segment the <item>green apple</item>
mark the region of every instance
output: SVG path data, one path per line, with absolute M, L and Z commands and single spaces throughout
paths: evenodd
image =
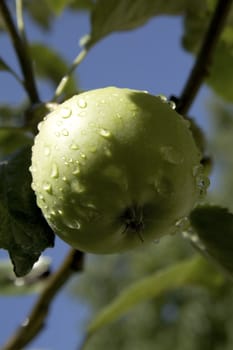
M 205 179 L 200 164 L 201 156 L 190 131 L 187 122 L 163 99 L 151 95 L 146 92 L 112 87 L 108 87 L 82 93 L 74 96 L 60 105 L 41 122 L 33 147 L 31 171 L 33 179 L 32 187 L 36 194 L 37 202 L 49 224 L 57 235 L 74 247 L 84 251 L 96 253 L 113 253 L 127 250 L 155 240 L 166 234 L 174 234 L 182 219 L 186 217 L 199 199 L 201 193 L 205 191 Z

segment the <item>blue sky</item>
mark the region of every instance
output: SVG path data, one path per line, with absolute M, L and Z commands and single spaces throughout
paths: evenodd
M 179 95 L 184 85 L 193 63 L 193 57 L 182 50 L 180 43 L 182 31 L 182 18 L 162 17 L 154 19 L 139 29 L 129 32 L 113 34 L 95 46 L 81 64 L 76 74 L 80 87 L 85 90 L 112 85 L 143 90 L 148 90 L 151 94 Z M 53 303 L 48 321 L 44 331 L 27 349 L 62 350 L 67 349 L 71 350 L 75 349 L 80 339 L 80 322 L 87 314 L 85 306 L 71 296 L 68 284 L 61 292 Z M 74 59 L 80 49 L 79 44 L 80 37 L 89 32 L 89 18 L 84 14 L 76 15 L 67 12 L 60 16 L 54 26 L 51 34 L 38 31 L 27 21 L 28 36 L 31 40 L 42 41 L 55 48 L 70 62 Z M 36 296 L 28 297 L 0 297 L 0 346 L 9 337 L 20 322 L 24 320 L 35 300 Z M 9 103 L 13 105 L 22 100 L 25 96 L 19 85 L 7 74 L 1 72 L 0 80 L 2 88 L 0 96 L 0 103 Z M 203 86 L 191 110 L 191 115 L 196 117 L 202 127 L 207 128 L 207 116 L 206 103 L 210 95 L 209 90 Z M 47 250 L 44 254 L 51 256 L 53 260 L 53 268 L 57 267 L 64 257 L 68 249 L 67 245 L 58 239 L 55 248 Z M 0 41 L 0 45 L 3 56 L 11 65 L 16 66 L 14 54 L 4 36 Z M 43 100 L 47 100 L 51 97 L 53 92 L 50 88 L 40 85 L 40 92 Z M 0 252 L 0 259 L 7 256 L 4 252 Z

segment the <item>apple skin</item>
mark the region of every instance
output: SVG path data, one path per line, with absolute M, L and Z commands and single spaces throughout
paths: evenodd
M 47 115 L 38 127 L 39 131 L 33 147 L 31 171 L 33 179 L 32 187 L 36 194 L 37 202 L 50 226 L 58 236 L 75 248 L 88 252 L 99 253 L 114 253 L 132 249 L 176 231 L 180 220 L 188 215 L 203 191 L 203 181 L 200 163 L 201 156 L 187 124 L 183 118 L 166 103 L 159 98 L 142 91 L 110 87 L 80 93 L 59 105 L 56 110 Z

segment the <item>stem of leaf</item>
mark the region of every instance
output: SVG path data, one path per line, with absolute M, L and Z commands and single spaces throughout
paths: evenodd
M 71 76 L 74 71 L 87 55 L 88 51 L 87 49 L 83 49 L 78 55 L 73 62 L 70 68 L 66 74 L 61 80 L 57 87 L 53 98 L 52 101 L 56 101 L 63 92 Z

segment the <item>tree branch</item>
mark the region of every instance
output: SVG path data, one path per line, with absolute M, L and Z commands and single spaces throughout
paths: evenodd
M 6 4 L 5 0 L 0 0 L 0 12 L 6 28 L 8 32 L 17 56 L 21 69 L 24 79 L 24 86 L 27 93 L 29 97 L 31 104 L 35 104 L 39 102 L 39 96 L 37 91 L 31 59 L 28 53 L 28 49 L 25 41 L 21 37 L 18 32 L 13 21 L 11 14 Z
M 55 296 L 62 287 L 69 279 L 74 273 L 82 271 L 83 267 L 84 258 L 84 254 L 82 252 L 72 249 L 71 249 L 66 258 L 58 270 L 54 274 L 49 277 L 48 282 L 38 299 L 25 322 L 21 326 L 9 340 L 0 350 L 20 350 L 26 345 L 44 328 L 45 320 L 48 314 L 50 306 Z
M 180 98 L 176 101 L 175 101 L 177 105 L 176 110 L 181 114 L 185 115 L 195 98 L 199 90 L 205 79 L 208 75 L 211 62 L 215 48 L 224 27 L 224 25 L 232 4 L 232 0 L 219 0 L 204 39 L 198 55 L 191 72 L 186 83 Z

